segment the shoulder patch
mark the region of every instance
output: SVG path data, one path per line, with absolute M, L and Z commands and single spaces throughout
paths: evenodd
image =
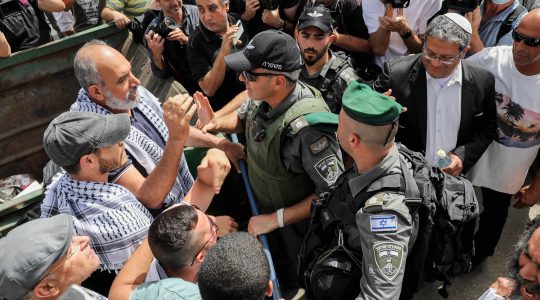
M 378 194 L 377 194 L 368 199 L 365 203 L 364 208 L 368 208 L 374 206 L 383 206 L 384 203 L 384 199 L 382 194 L 380 193 Z
M 389 281 L 392 281 L 396 276 L 398 274 L 402 264 L 404 247 L 403 244 L 395 242 L 383 242 L 381 243 L 376 243 L 373 247 L 376 264 L 379 271 L 383 276 L 383 277 Z
M 338 176 L 338 161 L 336 155 L 332 154 L 322 159 L 316 163 L 314 167 L 318 173 L 329 185 L 334 184 Z
M 396 215 L 391 214 L 389 215 L 382 215 L 376 214 L 378 215 L 370 215 L 370 228 L 372 232 L 396 232 L 398 228 Z
M 309 126 L 309 124 L 307 120 L 306 120 L 304 116 L 301 116 L 297 118 L 290 123 L 290 126 L 292 134 L 296 134 L 302 129 L 305 127 Z
M 315 155 L 321 152 L 330 146 L 328 139 L 326 136 L 324 136 L 322 137 L 313 143 L 309 145 L 310 150 L 313 155 Z

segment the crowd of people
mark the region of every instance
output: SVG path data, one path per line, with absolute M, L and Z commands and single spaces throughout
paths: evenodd
M 473 272 L 493 257 L 513 200 L 515 208 L 530 208 L 531 220 L 510 259 L 510 269 L 480 297 L 484 300 L 518 297 L 534 299 L 540 298 L 540 203 L 540 172 L 526 179 L 540 148 L 540 86 L 540 1 L 500 0 L 391 0 L 197 0 L 188 3 L 181 0 L 74 0 L 10 0 L 0 3 L 0 58 L 52 41 L 45 12 L 55 12 L 49 23 L 58 25 L 63 36 L 111 21 L 120 29 L 140 32 L 140 42 L 146 47 L 153 74 L 160 79 L 172 77 L 188 91 L 160 102 L 132 73 L 130 62 L 118 51 L 99 40 L 88 41 L 74 56 L 74 72 L 81 87 L 70 108 L 50 122 L 44 134 L 43 145 L 52 165 L 60 170 L 47 185 L 40 218 L 18 226 L 0 240 L 0 299 L 263 299 L 271 296 L 278 280 L 283 299 L 320 298 L 297 272 L 301 248 L 312 225 L 316 203 L 340 203 L 326 211 L 328 218 L 348 218 L 339 231 L 339 244 L 359 255 L 360 275 L 355 299 L 412 299 L 416 290 L 403 288 L 411 274 L 408 256 L 418 251 L 422 222 L 409 204 L 409 191 L 404 182 L 411 170 L 400 151 L 401 144 L 423 155 L 426 161 L 450 176 L 463 176 L 475 186 L 482 199 L 482 214 L 464 230 L 472 246 L 466 272 Z M 226 192 L 231 169 L 240 171 L 238 160 L 245 160 L 248 180 L 260 213 L 243 220 L 206 213 L 216 196 L 235 198 L 238 194 Z M 187 146 L 209 148 L 193 175 L 182 150 Z M 269 262 L 256 236 L 267 237 L 273 264 Z M 214 133 L 237 134 L 242 142 L 236 143 Z M 441 156 L 449 162 L 440 166 Z

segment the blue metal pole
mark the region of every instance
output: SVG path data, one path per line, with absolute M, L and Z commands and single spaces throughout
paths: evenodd
M 275 271 L 273 261 L 267 239 L 265 235 L 263 234 L 258 236 L 263 248 L 269 262 L 271 279 L 273 283 L 273 299 L 277 300 L 281 299 L 281 294 L 277 277 Z M 240 167 L 243 181 L 245 185 L 248 196 L 249 201 L 253 216 L 259 215 L 259 211 L 257 205 L 256 199 L 249 181 L 247 170 L 247 166 L 243 160 L 239 160 Z M 232 142 L 237 143 L 239 142 L 236 134 L 231 134 Z

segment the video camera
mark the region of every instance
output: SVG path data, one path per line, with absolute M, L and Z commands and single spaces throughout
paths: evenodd
M 158 23 L 155 25 L 151 24 L 148 28 L 154 32 L 162 36 L 163 37 L 167 37 L 171 31 L 172 31 L 177 28 L 176 22 L 173 18 L 165 16 L 164 17 L 162 21 L 163 22 Z
M 472 11 L 477 7 L 478 7 L 480 0 L 447 0 L 447 5 L 449 10 L 452 10 L 457 12 L 461 14 L 464 14 Z
M 405 8 L 409 6 L 410 2 L 410 0 L 384 0 L 384 3 L 387 4 L 392 4 L 390 5 L 394 8 Z
M 0 0 L 0 19 L 3 19 L 9 16 L 21 11 L 18 0 Z
M 279 0 L 260 0 L 260 5 L 262 9 L 274 10 L 278 8 L 279 4 Z

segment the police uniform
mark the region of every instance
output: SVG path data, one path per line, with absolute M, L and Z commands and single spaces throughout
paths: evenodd
M 341 102 L 343 94 L 348 85 L 351 81 L 359 79 L 353 68 L 349 62 L 346 54 L 342 52 L 336 53 L 328 49 L 330 57 L 326 64 L 320 69 L 318 73 L 311 75 L 308 74 L 306 68 L 302 68 L 299 78 L 299 80 L 308 84 L 318 89 L 321 93 L 323 98 L 328 105 L 332 113 L 339 113 L 341 106 Z M 313 6 L 304 10 L 300 16 L 298 22 L 298 33 L 309 27 L 316 27 L 325 34 L 332 34 L 334 27 L 333 25 L 334 21 L 331 16 L 330 11 L 322 6 Z
M 318 91 L 305 84 L 297 82 L 292 92 L 273 109 L 266 102 L 253 99 L 246 100 L 239 110 L 239 116 L 245 126 L 248 174 L 262 214 L 268 214 L 299 203 L 315 192 L 325 191 L 338 177 L 344 171 L 339 145 L 334 131 L 327 130 L 325 114 L 329 114 L 329 109 Z M 257 34 L 248 44 L 243 51 L 226 56 L 225 61 L 230 68 L 239 71 L 248 71 L 259 68 L 277 72 L 287 72 L 291 76 L 298 74 L 303 62 L 296 41 L 284 32 L 269 30 Z M 307 220 L 287 225 L 267 234 L 280 284 L 286 288 L 296 288 L 296 262 L 300 246 L 307 229 Z
M 300 74 L 299 80 L 319 89 L 324 99 L 332 112 L 338 114 L 341 109 L 342 96 L 348 85 L 353 80 L 358 81 L 359 78 L 354 70 L 348 61 L 343 58 L 347 57 L 338 56 L 335 52 L 328 50 L 330 54 L 330 59 L 322 68 L 319 73 L 310 76 L 307 72 L 305 68 L 303 68 Z
M 348 203 L 358 204 L 358 209 L 355 214 L 353 223 L 357 226 L 346 226 L 345 231 L 347 239 L 347 246 L 356 251 L 362 253 L 362 276 L 360 282 L 360 293 L 356 299 L 399 299 L 406 265 L 407 256 L 416 238 L 417 230 L 417 217 L 412 217 L 406 204 L 405 197 L 401 189 L 402 165 L 397 147 L 393 146 L 387 156 L 377 165 L 364 174 L 359 174 L 355 168 L 346 174 L 343 183 L 339 185 L 338 191 L 333 193 L 334 197 L 341 197 L 346 199 L 329 199 L 329 206 L 338 205 L 344 206 Z M 365 85 L 354 82 L 349 86 L 343 97 L 343 110 L 349 118 L 362 123 L 375 126 L 391 124 L 397 125 L 397 120 L 402 108 L 397 102 L 381 94 L 374 92 Z M 339 214 L 339 208 L 333 210 L 335 214 Z

